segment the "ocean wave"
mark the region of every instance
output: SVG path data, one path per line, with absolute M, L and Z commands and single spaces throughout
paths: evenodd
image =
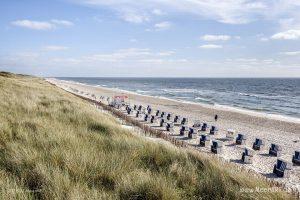
M 199 100 L 203 102 L 214 103 L 212 100 L 200 97 L 197 97 L 193 99 L 198 100 Z
M 136 93 L 148 93 L 150 91 L 142 90 L 135 90 Z
M 255 97 L 257 98 L 272 99 L 277 99 L 286 97 L 287 96 L 277 95 L 273 96 L 269 95 L 261 95 L 257 94 L 245 93 L 237 93 L 241 96 Z
M 163 88 L 165 89 L 161 89 L 162 91 L 170 93 L 194 93 L 199 91 L 195 89 L 181 88 L 172 89 L 168 88 Z

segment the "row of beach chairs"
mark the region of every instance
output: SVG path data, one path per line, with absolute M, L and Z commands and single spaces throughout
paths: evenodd
M 158 119 L 159 126 L 167 128 L 165 130 L 170 132 L 174 130 L 174 125 L 181 125 L 180 131 L 179 135 L 187 135 L 188 138 L 196 138 L 198 132 L 205 131 L 209 130 L 209 134 L 201 134 L 200 137 L 199 145 L 203 147 L 210 147 L 212 153 L 218 154 L 222 153 L 223 145 L 223 141 L 215 140 L 211 141 L 210 135 L 215 135 L 218 133 L 218 128 L 215 126 L 208 127 L 210 126 L 206 123 L 202 123 L 199 121 L 195 121 L 191 128 L 188 125 L 188 118 L 175 115 L 158 110 L 157 109 L 155 113 L 152 108 L 148 105 L 145 109 L 142 105 L 134 105 L 132 109 L 129 105 L 125 107 L 128 115 L 133 114 L 133 111 L 135 111 L 135 117 L 139 117 L 143 116 L 144 121 L 151 123 L 155 123 Z M 262 149 L 266 145 L 262 139 L 256 138 L 252 145 L 252 149 L 248 147 L 245 147 L 241 159 L 243 163 L 249 164 L 253 163 L 254 152 Z M 291 169 L 291 163 L 284 159 L 278 158 L 276 164 L 274 165 L 273 172 L 275 174 L 279 177 L 288 177 Z M 235 145 L 246 145 L 247 135 L 240 133 L 235 136 L 235 130 L 229 129 L 226 134 L 226 139 L 231 140 L 235 140 Z M 269 155 L 280 157 L 282 152 L 281 146 L 276 144 L 271 144 L 269 151 Z M 300 165 L 300 151 L 296 151 L 291 162 L 295 165 Z

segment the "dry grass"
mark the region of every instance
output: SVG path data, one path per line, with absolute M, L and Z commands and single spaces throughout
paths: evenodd
M 215 160 L 206 158 L 193 153 L 151 142 L 132 134 L 128 130 L 124 130 L 114 119 L 98 111 L 87 103 L 53 86 L 38 78 L 16 75 L 0 72 L 0 199 L 150 199 L 281 199 L 291 198 L 284 192 L 268 193 L 240 193 L 241 188 L 269 187 L 266 182 L 256 178 L 250 178 L 246 173 L 234 174 L 228 167 L 223 169 L 224 165 Z

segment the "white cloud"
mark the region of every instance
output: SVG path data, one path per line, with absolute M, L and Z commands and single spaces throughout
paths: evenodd
M 159 52 L 158 55 L 161 56 L 170 56 L 176 53 L 174 52 L 176 51 L 161 51 L 163 52 Z
M 132 23 L 136 23 L 137 24 L 149 21 L 150 20 L 148 16 L 144 14 L 134 11 L 126 9 L 126 11 L 123 11 L 121 15 L 121 18 L 125 21 Z
M 261 37 L 260 40 L 260 41 L 264 42 L 269 41 L 269 38 L 265 37 Z
M 202 40 L 207 41 L 226 41 L 231 39 L 231 36 L 227 35 L 205 35 L 201 37 Z
M 281 52 L 281 54 L 291 56 L 300 55 L 300 51 L 293 51 L 289 52 Z
M 72 22 L 64 20 L 55 20 L 55 19 L 48 21 L 38 21 L 28 20 L 24 19 L 26 20 L 18 20 L 11 22 L 12 25 L 21 27 L 36 30 L 52 30 L 58 27 L 59 26 L 72 26 L 73 24 Z
M 208 44 L 207 45 L 203 45 L 199 46 L 199 48 L 204 49 L 219 49 L 224 47 L 222 45 Z
M 291 29 L 292 30 L 289 30 L 282 32 L 277 33 L 272 36 L 271 39 L 275 39 L 280 40 L 278 39 L 287 40 L 295 40 L 300 39 L 300 28 L 299 30 L 295 30 Z
M 94 7 L 106 7 L 114 10 L 119 13 L 126 13 L 128 8 L 129 10 L 134 11 L 140 15 L 151 15 L 155 15 L 161 12 L 153 12 L 153 10 L 157 9 L 172 13 L 177 12 L 198 16 L 203 19 L 211 19 L 222 23 L 235 24 L 243 24 L 262 19 L 273 20 L 277 22 L 282 16 L 289 18 L 297 18 L 298 12 L 299 14 L 300 5 L 298 0 L 275 0 L 271 1 L 259 0 L 228 0 L 224 1 L 216 0 L 146 0 L 142 1 L 130 0 L 123 1 L 113 0 L 108 1 L 106 0 L 71 0 L 74 2 Z
M 151 11 L 153 12 L 152 13 L 155 15 L 159 16 L 164 15 L 164 12 L 159 9 L 155 9 Z
M 138 40 L 134 38 L 133 38 L 129 40 L 130 42 L 134 43 L 138 42 Z
M 49 51 L 59 51 L 68 50 L 69 48 L 70 47 L 63 46 L 49 45 L 51 46 L 46 46 L 45 45 L 44 50 Z
M 74 25 L 73 22 L 72 22 L 65 20 L 60 20 L 54 19 L 52 20 L 51 21 L 51 22 L 58 25 L 69 26 L 73 26 Z
M 144 48 L 129 48 L 127 49 L 121 49 L 116 51 L 112 53 L 106 54 L 97 54 L 86 56 L 85 55 L 84 60 L 88 62 L 93 61 L 111 62 L 115 62 L 122 61 L 125 59 L 138 59 L 152 56 L 155 54 L 151 52 L 150 49 Z
M 166 21 L 162 22 L 161 22 L 154 25 L 155 30 L 166 30 L 170 28 L 171 28 L 172 24 L 170 22 Z
M 48 22 L 38 21 L 22 20 L 16 20 L 18 21 L 14 21 L 10 24 L 17 26 L 26 28 L 36 30 L 48 30 L 55 29 L 56 27 L 55 25 Z

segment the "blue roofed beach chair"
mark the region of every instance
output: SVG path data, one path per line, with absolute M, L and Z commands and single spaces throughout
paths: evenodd
M 163 118 L 161 118 L 160 121 L 159 125 L 161 126 L 159 127 L 165 127 L 166 125 L 166 120 Z
M 206 131 L 208 127 L 207 123 L 203 123 L 201 129 L 201 131 Z
M 181 117 L 179 115 L 175 115 L 173 122 L 176 124 L 180 124 L 181 120 Z
M 137 111 L 135 116 L 136 118 L 140 117 L 140 111 Z
M 149 123 L 152 123 L 150 124 L 154 123 L 154 122 L 156 118 L 156 116 L 155 115 L 151 115 L 149 118 Z
M 129 115 L 133 113 L 132 109 L 130 108 L 127 109 L 127 114 Z
M 210 133 L 212 135 L 216 135 L 218 131 L 218 128 L 215 126 L 211 126 Z
M 151 109 L 150 105 L 147 105 L 146 109 L 149 110 L 150 107 Z
M 165 117 L 166 112 L 165 114 L 165 112 L 161 112 L 160 118 L 161 116 L 162 118 Z
M 150 114 L 152 113 L 152 108 L 148 108 L 150 109 L 147 109 L 147 113 Z
M 269 154 L 271 155 L 280 157 L 282 152 L 282 147 L 280 145 L 274 144 L 272 143 L 269 149 Z
M 149 115 L 147 114 L 144 115 L 144 120 L 145 122 L 148 121 Z
M 183 125 L 182 127 L 181 125 L 180 131 L 180 135 L 183 136 L 186 134 L 184 133 L 188 131 L 188 126 Z
M 196 128 L 200 128 L 201 126 L 201 122 L 199 120 L 195 120 L 193 126 L 192 127 Z
M 191 127 L 190 129 L 189 127 L 188 138 L 193 139 L 194 139 L 198 136 L 197 135 L 196 129 Z
M 247 139 L 246 135 L 240 133 L 240 135 L 239 133 L 236 139 L 236 144 L 239 145 L 245 145 Z
M 273 171 L 274 175 L 275 173 L 277 177 L 289 177 L 291 168 L 291 163 L 285 160 L 279 158 L 278 157 L 277 162 L 274 166 Z
M 254 143 L 253 144 L 253 149 L 256 150 L 261 150 L 264 146 L 264 141 L 262 139 L 256 138 Z
M 184 117 L 183 119 L 182 117 L 181 124 L 182 125 L 187 125 L 188 123 L 188 118 Z
M 243 153 L 242 156 L 242 162 L 246 163 L 247 164 L 251 164 L 253 162 L 254 150 L 253 150 L 249 148 L 245 148 Z
M 139 111 L 142 111 L 142 107 L 143 109 L 142 105 L 139 105 L 138 108 Z
M 235 130 L 231 129 L 228 129 L 226 135 L 226 139 L 230 140 L 234 140 L 235 136 Z
M 160 110 L 157 110 L 155 115 L 158 117 L 160 114 Z
M 218 154 L 222 153 L 223 142 L 221 141 L 214 140 L 212 143 L 211 148 L 211 152 L 216 153 L 214 154 Z
M 200 138 L 200 142 L 199 145 L 205 147 L 209 146 L 210 144 L 210 136 L 205 134 L 202 134 Z
M 295 165 L 300 165 L 300 151 L 295 151 L 295 154 L 293 156 L 292 161 L 294 164 Z
M 172 116 L 172 113 L 168 113 L 166 118 L 168 119 L 166 120 L 171 120 Z
M 134 105 L 133 108 L 135 110 L 137 110 L 137 105 Z
M 172 122 L 168 122 L 166 125 L 166 131 L 173 132 L 174 130 L 174 124 Z

